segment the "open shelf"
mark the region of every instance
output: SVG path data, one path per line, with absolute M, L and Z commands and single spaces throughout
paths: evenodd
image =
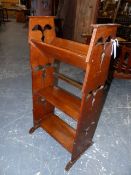
M 72 153 L 73 144 L 75 136 L 75 129 L 74 129 L 62 120 L 57 116 L 56 115 L 52 115 L 48 117 L 43 121 L 43 123 L 41 125 L 42 128 L 54 138 L 55 138 L 55 140 L 59 142 L 63 147 L 71 153 Z
M 57 108 L 61 110 L 68 115 L 73 118 L 73 119 L 77 121 L 79 117 L 79 112 L 81 103 L 81 99 L 58 87 L 54 86 L 55 87 L 47 87 L 49 88 L 39 90 L 38 94 L 40 94 L 38 95 L 45 99 Z
M 73 41 L 69 40 L 56 37 L 52 42 L 51 44 L 58 47 L 68 50 L 69 50 L 76 53 L 83 55 L 87 55 L 87 50 L 88 52 L 89 45 L 80 43 Z
M 80 48 L 80 44 L 75 44 L 76 43 L 68 40 L 66 42 L 60 41 L 63 39 L 59 39 L 57 38 L 50 44 L 49 44 L 42 42 L 37 41 L 32 39 L 31 41 L 37 48 L 38 49 L 44 54 L 46 54 L 52 56 L 52 57 L 64 62 L 68 64 L 70 64 L 80 68 L 84 70 L 86 70 L 87 64 L 86 60 L 87 52 L 86 50 L 88 50 L 88 45 L 82 44 L 84 46 L 79 49 Z M 72 44 L 70 43 L 74 43 L 74 45 L 71 47 Z M 63 42 L 63 46 L 62 44 Z
M 31 59 L 32 75 L 33 108 L 33 126 L 29 132 L 33 133 L 36 129 L 40 127 L 50 135 L 68 151 L 71 153 L 71 159 L 64 169 L 69 170 L 85 151 L 90 146 L 92 145 L 92 141 L 101 113 L 111 81 L 108 81 L 108 71 L 111 58 L 110 56 L 112 45 L 111 39 L 115 38 L 118 25 L 116 24 L 100 24 L 93 25 L 93 30 L 90 45 L 87 45 L 64 39 L 57 38 L 55 34 L 54 17 L 43 17 L 31 17 L 30 20 L 29 31 L 30 55 Z M 84 81 L 81 83 L 59 72 L 60 63 L 58 63 L 56 67 L 57 60 L 69 64 L 82 69 L 84 76 Z M 64 89 L 56 86 L 59 79 L 80 89 L 82 94 L 84 93 L 81 98 L 77 97 Z M 62 117 L 61 118 L 54 114 L 55 108 L 57 108 L 72 118 L 72 119 L 77 121 L 75 129 L 65 122 L 66 119 Z M 102 59 L 102 54 L 104 51 L 104 59 Z M 42 42 L 43 39 L 46 42 Z

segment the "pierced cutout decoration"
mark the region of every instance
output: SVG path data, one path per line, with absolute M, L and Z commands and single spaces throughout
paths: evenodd
M 97 40 L 96 45 L 105 45 L 107 43 L 111 42 L 112 37 L 110 36 L 108 36 L 108 37 L 104 39 L 105 38 L 101 37 Z
M 35 69 L 32 70 L 37 71 L 42 71 L 49 67 L 51 67 L 51 63 L 47 63 L 46 65 L 39 65 L 33 68 Z
M 44 33 L 45 34 L 44 32 L 47 30 L 51 30 L 53 28 L 48 24 L 46 24 L 46 25 L 42 27 L 42 26 L 38 24 L 36 25 L 32 28 L 32 32 L 33 31 L 39 30 L 42 34 L 42 35 L 41 39 L 43 43 L 44 41 L 45 37 Z
M 98 38 L 97 43 L 96 41 L 96 46 L 101 45 L 103 46 L 103 50 L 101 55 L 101 59 L 100 68 L 101 70 L 101 67 L 105 58 L 106 54 L 106 47 L 107 43 L 110 43 L 112 38 L 110 35 L 105 38 L 102 37 Z
M 103 37 L 101 37 L 97 40 L 96 45 L 100 45 L 104 44 L 104 42 Z
M 96 96 L 100 90 L 104 89 L 104 85 L 101 85 L 99 86 L 94 90 L 88 93 L 87 97 L 86 98 L 87 102 L 91 96 L 92 98 L 92 107 L 93 107 L 96 100 Z
M 107 43 L 111 42 L 112 37 L 110 36 L 108 36 L 105 41 L 105 43 Z

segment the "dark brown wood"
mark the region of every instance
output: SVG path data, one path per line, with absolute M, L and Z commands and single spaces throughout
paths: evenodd
M 81 1 L 83 0 L 77 0 L 77 6 L 76 13 L 75 24 L 74 35 L 74 39 L 75 41 L 85 43 L 85 41 L 83 37 L 82 38 L 82 34 L 86 34 L 85 33 L 88 35 L 91 35 L 92 33 L 93 28 L 91 26 L 92 24 L 96 24 L 96 20 L 98 11 L 98 7 L 99 3 L 100 0 L 87 0 Z
M 67 124 L 57 116 L 55 115 L 51 115 L 51 116 L 46 118 L 42 124 L 41 122 L 41 127 L 47 132 L 61 144 L 66 149 L 71 153 L 72 153 L 72 151 L 75 135 L 75 130 Z
M 36 16 L 46 16 L 55 15 L 53 14 L 52 13 L 53 9 L 52 8 L 52 0 L 44 1 L 36 0 L 32 0 L 35 2 L 32 2 L 33 6 L 34 14 Z
M 59 0 L 59 2 L 57 14 L 56 16 L 59 18 L 63 20 L 63 37 L 67 39 L 73 39 L 74 34 L 75 22 L 76 16 L 76 12 L 77 0 Z
M 120 53 L 118 56 L 119 57 L 115 60 L 114 67 L 115 71 L 114 69 L 114 77 L 120 79 L 131 79 L 131 50 L 130 46 L 128 46 L 124 45 L 124 42 L 121 46 Z
M 72 79 L 68 77 L 63 74 L 59 73 L 54 73 L 54 75 L 55 77 L 60 79 L 76 87 L 80 89 L 82 89 L 82 84 L 79 82 Z
M 46 131 L 64 147 L 71 153 L 71 159 L 67 165 L 65 170 L 69 170 L 72 166 L 84 152 L 88 147 L 92 145 L 93 141 L 92 141 L 106 97 L 109 87 L 107 83 L 108 77 L 108 73 L 111 57 L 112 41 L 115 37 L 117 25 L 113 24 L 99 25 L 93 25 L 92 27 L 94 28 L 91 39 L 90 45 L 81 44 L 76 42 L 58 38 L 56 37 L 54 28 L 53 17 L 37 17 L 33 18 L 30 18 L 29 39 L 31 55 L 30 53 L 31 60 L 32 76 L 33 109 L 34 126 L 31 128 L 30 133 L 34 132 L 38 127 L 42 127 Z M 59 73 L 58 70 L 55 72 L 56 68 L 55 67 L 56 59 L 60 62 L 65 62 L 74 66 L 82 69 L 85 73 L 84 81 L 82 85 L 81 93 L 81 99 L 61 88 L 56 86 L 56 75 L 67 82 L 80 88 L 81 86 L 75 81 Z M 70 117 L 77 121 L 77 126 L 75 130 L 69 125 L 63 121 L 54 114 L 54 107 L 58 108 L 65 113 Z M 45 31 L 45 36 L 44 43 L 41 39 L 41 35 L 40 31 L 32 31 L 33 27 L 36 25 L 46 26 L 44 25 L 50 24 L 52 28 L 48 31 Z
M 57 13 L 57 17 L 63 19 L 63 37 L 67 39 L 71 39 L 77 41 L 86 43 L 82 36 L 83 33 L 89 34 L 93 33 L 92 32 L 91 24 L 92 24 L 96 23 L 96 19 L 98 11 L 99 3 L 100 0 L 91 0 L 93 1 L 87 0 L 83 0 L 85 1 L 79 0 L 59 0 L 59 4 Z
M 54 110 L 54 106 L 47 102 L 46 103 L 41 101 L 39 96 L 37 92 L 41 89 L 46 88 L 53 85 L 54 81 L 55 81 L 54 78 L 53 74 L 54 68 L 46 66 L 47 65 L 52 63 L 53 61 L 46 56 L 44 57 L 43 53 L 37 48 L 36 49 L 35 45 L 31 44 L 30 47 L 30 57 L 32 72 L 32 84 L 33 102 L 33 119 L 34 125 L 30 132 L 31 133 L 40 126 L 41 122 L 46 119 L 48 113 L 49 114 L 53 114 Z M 52 26 L 54 26 L 54 18 L 52 17 L 30 17 L 30 21 L 29 26 L 30 30 L 29 35 L 29 41 L 34 38 L 38 41 L 41 41 L 41 35 L 42 35 L 40 31 L 34 31 L 32 30 L 34 26 L 38 24 L 42 26 L 45 26 L 47 23 L 51 25 Z M 52 29 L 52 30 L 47 31 L 45 35 L 48 35 L 45 40 L 47 42 L 48 42 L 52 41 L 55 36 L 55 32 L 53 28 Z M 39 65 L 45 65 L 45 69 L 43 70 L 37 68 L 41 66 Z M 47 76 L 44 78 L 45 73 Z
M 121 4 L 121 1 L 123 0 L 119 0 L 117 6 L 113 19 L 113 23 L 115 23 L 116 18 Z
M 81 101 L 79 98 L 64 90 L 60 88 L 56 87 L 49 87 L 45 89 L 41 89 L 38 93 L 40 97 L 45 99 L 53 105 L 55 106 L 64 112 L 68 115 L 72 117 L 74 120 L 78 120 L 79 114 L 79 112 Z M 62 98 L 63 97 L 65 98 Z

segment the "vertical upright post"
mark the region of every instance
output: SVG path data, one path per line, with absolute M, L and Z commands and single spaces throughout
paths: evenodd
M 118 0 L 118 2 L 117 6 L 113 20 L 113 22 L 114 24 L 117 16 L 117 14 L 121 4 L 121 0 Z

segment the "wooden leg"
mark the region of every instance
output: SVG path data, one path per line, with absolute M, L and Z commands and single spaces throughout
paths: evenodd
M 70 169 L 75 163 L 83 154 L 86 150 L 88 148 L 95 142 L 91 141 L 87 147 L 87 148 L 82 151 L 77 157 L 71 159 L 67 164 L 65 168 L 66 171 L 69 171 Z
M 38 124 L 36 125 L 31 128 L 30 127 L 29 134 L 30 134 L 34 133 L 36 129 L 38 129 L 40 126 L 40 124 Z
M 70 169 L 78 159 L 77 159 L 73 161 L 69 161 L 66 166 L 65 169 L 67 171 L 71 170 Z

